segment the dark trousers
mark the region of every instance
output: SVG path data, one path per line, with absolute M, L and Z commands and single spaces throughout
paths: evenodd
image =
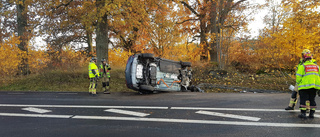
M 317 90 L 313 88 L 309 89 L 305 89 L 299 90 L 300 100 L 300 109 L 302 110 L 306 110 L 306 101 L 309 100 L 310 102 L 310 108 L 311 110 L 315 110 L 316 106 L 315 98 L 316 96 L 316 92 Z
M 291 97 L 292 98 L 297 98 L 297 92 L 295 91 L 293 91 Z

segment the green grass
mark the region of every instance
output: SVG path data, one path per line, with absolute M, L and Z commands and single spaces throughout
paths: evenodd
M 53 70 L 39 74 L 34 74 L 24 77 L 17 77 L 10 80 L 5 80 L 6 82 L 0 80 L 0 91 L 55 91 L 64 92 L 62 91 L 71 92 L 88 92 L 89 82 L 87 68 L 81 68 L 80 70 L 72 71 L 65 71 Z M 246 73 L 241 73 L 231 70 L 230 69 L 225 77 L 215 78 L 210 75 L 208 69 L 204 68 L 194 67 L 193 71 L 193 75 L 192 84 L 197 85 L 201 83 L 208 83 L 216 85 L 221 85 L 233 87 L 240 87 L 254 89 L 262 89 L 284 91 L 292 92 L 288 90 L 289 84 L 294 84 L 295 82 L 293 79 L 285 77 L 281 77 L 274 75 L 265 75 L 267 74 L 258 75 Z M 111 73 L 110 88 L 111 92 L 130 91 L 134 91 L 127 88 L 125 82 L 125 78 L 124 69 L 116 69 L 112 68 Z M 216 88 L 212 89 L 202 89 L 208 92 L 239 92 L 229 89 L 223 89 Z M 102 85 L 99 80 L 97 91 L 102 91 Z
M 2 85 L 5 86 L 0 86 L 0 90 L 5 91 L 67 91 L 88 92 L 89 82 L 88 75 L 88 71 L 84 70 L 74 72 L 56 71 L 50 71 L 45 73 L 39 74 L 35 74 L 22 78 L 16 78 L 10 82 Z M 125 78 L 123 69 L 116 69 L 111 71 L 110 89 L 112 92 L 125 91 L 133 91 L 126 87 Z M 99 81 L 97 91 L 102 91 L 101 81 Z

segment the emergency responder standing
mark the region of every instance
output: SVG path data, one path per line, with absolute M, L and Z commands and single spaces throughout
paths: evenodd
M 300 106 L 301 114 L 297 117 L 302 118 L 307 118 L 306 113 L 306 101 L 309 100 L 310 102 L 310 111 L 309 118 L 314 118 L 315 108 L 316 110 L 316 104 L 315 99 L 317 90 L 319 90 L 320 88 L 320 77 L 319 66 L 312 62 L 312 56 L 310 52 L 309 53 L 305 53 L 302 58 L 306 61 L 303 64 L 299 66 L 297 71 L 296 74 L 296 82 L 298 85 L 298 89 L 300 97 Z
M 291 96 L 288 107 L 285 108 L 285 110 L 294 110 L 294 109 L 299 97 L 298 90 L 298 85 L 296 84 L 294 89 L 291 95 Z M 302 64 L 306 61 L 305 60 L 303 57 L 306 53 L 310 53 L 312 55 L 309 49 L 304 49 L 301 55 L 302 55 L 298 65 L 297 64 L 296 70 L 296 72 L 298 68 L 300 65 L 304 65 Z M 310 102 L 308 101 L 306 103 L 308 111 L 310 108 Z M 316 60 L 312 59 L 311 60 L 312 62 L 316 64 Z
M 90 62 L 88 67 L 89 75 L 90 83 L 89 90 L 89 94 L 96 95 L 96 91 L 97 83 L 99 76 L 99 72 L 98 68 L 95 63 L 96 63 L 96 58 L 94 57 L 93 56 L 90 60 Z
M 100 72 L 100 76 L 102 80 L 102 85 L 104 94 L 110 94 L 109 88 L 110 76 L 110 72 L 111 68 L 107 62 L 106 63 L 106 59 L 101 59 Z

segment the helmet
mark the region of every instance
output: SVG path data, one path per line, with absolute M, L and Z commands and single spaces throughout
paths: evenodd
M 96 58 L 94 57 L 93 56 L 90 60 L 90 62 L 96 61 Z
M 311 59 L 312 57 L 311 51 L 308 49 L 304 49 L 302 53 L 303 60 L 304 59 Z
M 101 59 L 101 63 L 102 62 L 106 61 L 106 59 Z
M 303 55 L 307 53 L 311 53 L 312 52 L 308 49 L 304 49 L 302 52 L 302 56 Z

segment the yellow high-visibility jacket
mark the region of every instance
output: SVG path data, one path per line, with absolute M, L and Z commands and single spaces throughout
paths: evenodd
M 296 82 L 298 86 L 298 90 L 305 89 L 315 88 L 316 89 L 320 89 L 320 79 L 319 74 L 320 76 L 319 67 L 319 66 L 314 63 L 313 60 L 309 60 L 303 63 L 303 64 L 298 66 L 298 69 L 296 73 Z
M 100 67 L 100 76 L 103 77 L 105 76 L 102 74 L 106 74 L 106 77 L 109 78 L 110 78 L 110 73 L 111 67 L 109 65 L 105 65 L 101 64 Z
M 89 73 L 89 78 L 93 78 L 97 76 L 99 77 L 99 73 L 98 68 L 94 62 L 90 62 L 88 67 Z

